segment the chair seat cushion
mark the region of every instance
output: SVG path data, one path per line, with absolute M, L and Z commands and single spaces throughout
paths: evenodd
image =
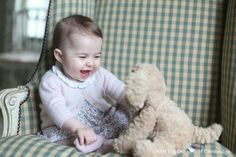
M 25 156 L 32 157 L 30 156 L 39 157 L 74 157 L 87 156 L 91 157 L 100 155 L 93 153 L 86 155 L 83 154 L 78 152 L 75 148 L 62 145 L 57 145 L 59 144 L 52 143 L 36 135 L 16 135 L 18 136 L 14 136 L 0 139 L 0 156 L 9 157 L 27 157 Z M 233 156 L 233 154 L 223 146 L 221 144 L 217 143 L 213 143 L 213 144 L 204 145 L 200 150 L 196 150 L 195 153 L 191 153 L 187 152 L 183 154 L 177 155 L 180 156 L 207 156 L 218 157 L 222 156 L 226 157 L 229 156 Z M 124 156 L 126 155 L 120 154 L 110 153 L 105 155 L 105 156 L 114 157 L 119 157 Z
M 37 135 L 21 135 L 17 136 L 14 136 L 6 138 L 0 139 L 0 156 L 15 157 L 24 157 L 28 156 L 39 157 L 66 157 L 71 156 L 71 157 L 75 156 L 77 157 L 81 155 L 82 157 L 82 154 L 72 147 L 70 147 L 53 143 L 50 142 Z

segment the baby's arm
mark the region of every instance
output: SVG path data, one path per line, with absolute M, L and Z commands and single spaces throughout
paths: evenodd
M 90 128 L 83 124 L 76 118 L 71 118 L 67 120 L 65 120 L 67 121 L 63 123 L 62 128 L 74 133 L 75 133 L 78 138 L 80 144 L 83 145 L 87 145 L 91 144 L 97 140 L 97 136 L 92 128 Z

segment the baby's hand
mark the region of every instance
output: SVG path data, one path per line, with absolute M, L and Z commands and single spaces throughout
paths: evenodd
M 88 145 L 94 143 L 97 139 L 96 135 L 93 129 L 85 126 L 82 127 L 77 129 L 76 128 L 76 133 L 78 137 L 80 144 L 81 145 L 85 145 L 83 144 Z
M 97 135 L 97 140 L 93 143 L 89 145 L 81 145 L 79 144 L 79 140 L 77 139 L 74 140 L 74 144 L 77 149 L 81 152 L 84 153 L 88 153 L 92 152 L 96 150 L 102 146 L 105 139 L 103 136 Z

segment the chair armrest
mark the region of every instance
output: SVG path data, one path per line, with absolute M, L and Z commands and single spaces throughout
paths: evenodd
M 15 135 L 17 134 L 19 118 L 20 105 L 25 101 L 26 101 L 29 94 L 29 89 L 25 86 L 20 86 L 16 88 L 14 88 L 4 89 L 0 91 L 0 110 L 2 114 L 2 120 L 3 128 L 1 137 L 3 137 Z

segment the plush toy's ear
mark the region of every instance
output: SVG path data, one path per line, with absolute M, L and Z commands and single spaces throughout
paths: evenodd
M 142 69 L 139 69 L 139 71 L 142 70 L 144 74 L 145 72 L 148 80 L 148 82 L 149 90 L 156 93 L 155 94 L 155 95 L 160 96 L 164 96 L 166 92 L 166 85 L 165 81 L 164 76 L 161 72 L 158 67 L 152 64 L 149 64 L 145 63 L 147 64 L 142 64 Z M 139 66 L 140 68 L 140 65 Z
M 127 79 L 126 80 L 126 89 L 125 93 L 126 99 L 130 105 L 132 105 L 134 108 L 139 109 L 143 108 L 145 100 L 147 99 L 147 96 L 149 88 L 147 84 L 147 80 L 148 82 L 146 75 L 143 73 L 138 71 L 134 73 L 131 73 Z
M 166 93 L 166 85 L 165 80 L 163 74 L 159 71 L 160 70 L 156 68 L 156 76 L 152 77 L 150 80 L 150 82 L 153 82 L 153 86 L 152 86 L 155 90 L 155 91 L 159 93 L 160 97 L 162 95 L 164 96 Z

